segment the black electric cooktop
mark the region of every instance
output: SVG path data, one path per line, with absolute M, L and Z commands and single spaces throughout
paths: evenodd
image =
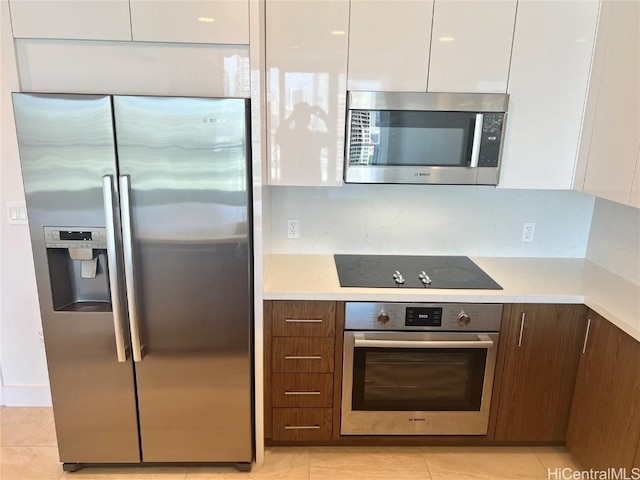
M 406 256 L 384 255 L 336 255 L 334 257 L 341 287 L 388 288 L 420 288 L 443 289 L 486 289 L 501 290 L 503 288 L 466 256 Z

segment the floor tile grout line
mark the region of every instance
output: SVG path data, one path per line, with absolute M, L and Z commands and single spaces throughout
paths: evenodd
M 539 456 L 537 451 L 536 453 L 535 450 L 533 453 L 535 454 L 536 458 L 541 465 L 546 472 L 550 471 L 548 469 L 542 461 Z
M 423 460 L 425 464 L 426 469 L 429 476 L 429 480 L 433 480 L 433 478 L 430 471 L 427 459 L 428 455 L 428 453 L 427 452 L 423 452 L 422 457 L 423 455 Z

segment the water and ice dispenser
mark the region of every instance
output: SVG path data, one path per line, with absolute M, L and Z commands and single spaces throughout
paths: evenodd
M 51 285 L 54 310 L 59 311 L 111 311 L 111 305 L 108 275 L 106 229 L 93 227 L 44 227 L 45 242 Z

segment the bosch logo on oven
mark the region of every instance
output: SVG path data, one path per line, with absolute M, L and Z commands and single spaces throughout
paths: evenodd
M 426 418 L 409 418 L 409 422 L 426 422 Z

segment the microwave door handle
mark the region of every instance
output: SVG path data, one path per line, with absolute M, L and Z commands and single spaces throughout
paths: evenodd
M 482 334 L 477 335 L 478 340 L 474 341 L 436 340 L 424 340 L 420 341 L 386 339 L 366 339 L 362 333 L 354 333 L 354 343 L 355 347 L 386 348 L 448 348 L 452 349 L 457 348 L 477 348 L 488 349 L 493 347 L 494 343 L 488 335 Z
M 470 168 L 477 168 L 479 163 L 480 148 L 481 144 L 483 125 L 484 115 L 481 113 L 476 114 L 474 133 L 473 136 L 471 157 L 470 164 Z

